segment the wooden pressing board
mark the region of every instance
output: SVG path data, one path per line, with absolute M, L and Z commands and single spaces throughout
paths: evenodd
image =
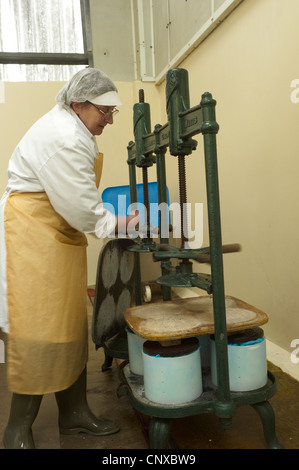
M 166 340 L 170 340 L 214 333 L 213 296 L 198 296 L 193 298 L 183 299 L 147 304 L 127 309 L 124 315 L 129 328 L 135 333 L 143 338 L 154 341 Z M 241 300 L 230 296 L 226 296 L 226 320 L 228 333 L 266 324 L 268 320 L 268 316 L 262 311 L 246 303 Z

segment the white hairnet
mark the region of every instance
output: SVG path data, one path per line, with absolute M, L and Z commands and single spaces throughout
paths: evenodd
M 56 103 L 70 106 L 72 102 L 79 102 L 92 101 L 100 96 L 109 92 L 117 92 L 117 88 L 109 77 L 101 71 L 93 68 L 85 68 L 76 73 L 64 87 L 59 92 L 56 97 Z M 117 93 L 113 93 L 114 97 Z M 112 106 L 115 103 L 111 103 Z

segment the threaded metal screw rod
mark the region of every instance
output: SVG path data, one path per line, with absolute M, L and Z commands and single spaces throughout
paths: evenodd
M 189 239 L 186 233 L 187 229 L 187 216 L 186 209 L 187 197 L 186 178 L 185 159 L 185 155 L 178 155 L 178 164 L 179 186 L 180 209 L 181 221 L 181 248 L 183 249 L 186 241 Z
M 147 238 L 150 238 L 150 232 L 149 228 L 150 222 L 149 201 L 148 184 L 148 169 L 146 166 L 142 166 L 142 175 L 143 189 L 144 205 L 146 209 L 146 213 L 147 219 L 146 217 L 147 231 Z M 144 103 L 144 90 L 140 88 L 139 93 L 139 103 Z

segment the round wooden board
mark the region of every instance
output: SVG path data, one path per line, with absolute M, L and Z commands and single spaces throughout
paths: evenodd
M 128 325 L 134 332 L 143 338 L 154 341 L 175 339 L 214 333 L 214 321 L 213 296 L 199 296 L 193 298 L 173 300 L 171 301 L 148 304 L 130 308 L 125 311 L 125 318 Z M 267 323 L 268 317 L 264 312 L 236 298 L 230 296 L 226 296 L 226 320 L 228 333 L 234 331 L 242 330 Z

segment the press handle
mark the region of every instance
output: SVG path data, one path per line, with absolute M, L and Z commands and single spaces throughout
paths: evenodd
M 224 254 L 229 253 L 240 252 L 241 250 L 241 245 L 239 244 L 227 244 L 222 246 L 222 253 Z M 211 262 L 211 255 L 208 253 L 204 254 L 199 254 L 198 257 L 194 258 L 190 256 L 191 259 L 198 262 L 202 263 L 206 263 L 210 264 Z M 162 244 L 160 245 L 159 246 L 159 251 L 165 251 L 163 252 L 172 251 L 172 247 L 166 244 Z M 153 253 L 153 261 L 155 262 L 162 261 L 155 257 L 155 253 Z M 179 252 L 178 250 L 177 256 L 179 259 Z
M 240 252 L 241 250 L 241 245 L 239 244 L 227 244 L 222 246 L 222 253 L 224 254 L 229 253 Z M 211 263 L 211 255 L 209 254 L 201 254 L 194 260 L 202 263 Z

